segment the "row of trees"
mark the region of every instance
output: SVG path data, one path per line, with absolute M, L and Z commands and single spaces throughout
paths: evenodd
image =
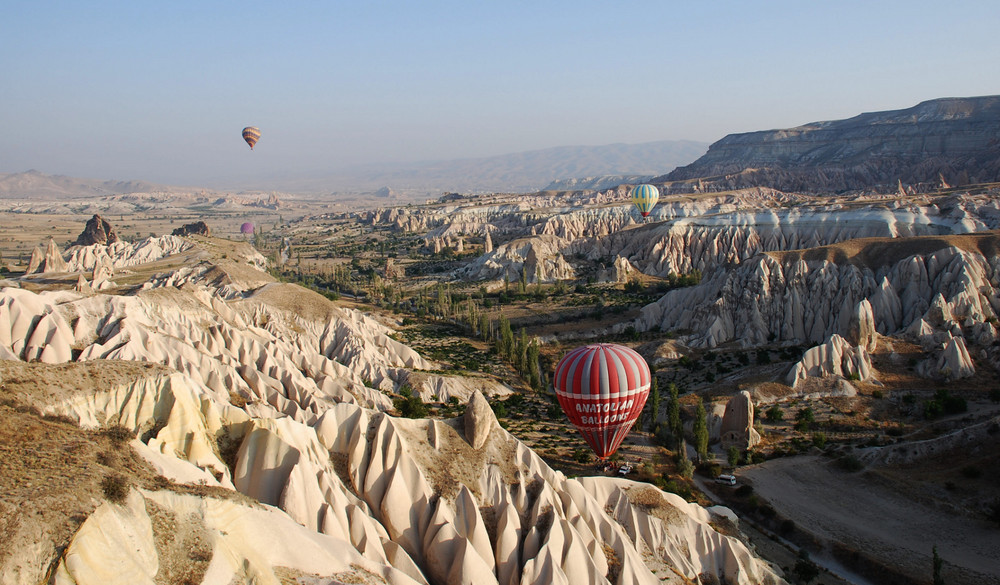
M 663 398 L 659 389 L 655 372 L 653 372 L 645 420 L 647 429 L 654 433 L 660 443 L 675 452 L 675 461 L 679 475 L 690 478 L 695 467 L 687 455 L 687 442 L 682 421 L 679 397 L 679 388 L 672 382 L 667 385 L 666 410 L 665 419 L 661 420 L 660 414 Z M 694 419 L 692 425 L 692 434 L 696 454 L 700 462 L 709 461 L 709 435 L 706 410 L 702 398 L 697 396 Z

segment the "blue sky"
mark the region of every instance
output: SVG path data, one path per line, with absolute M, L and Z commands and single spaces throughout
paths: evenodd
M 714 141 L 729 133 L 793 126 L 811 121 L 849 117 L 862 112 L 909 107 L 928 98 L 1000 94 L 1000 5 L 994 1 L 908 2 L 709 1 L 703 2 L 425 1 L 277 2 L 0 2 L 0 172 L 39 171 L 77 176 L 220 186 L 253 178 L 315 174 L 363 164 L 486 156 L 565 145 L 594 145 L 676 139 Z M 263 136 L 252 154 L 239 137 L 244 125 L 259 125 Z

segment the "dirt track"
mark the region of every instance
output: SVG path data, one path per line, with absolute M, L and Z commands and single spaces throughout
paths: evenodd
M 821 457 L 800 457 L 792 459 L 778 459 L 741 471 L 741 476 L 752 481 L 755 492 L 768 501 L 782 516 L 792 519 L 797 526 L 828 543 L 839 543 L 894 567 L 917 582 L 931 582 L 932 547 L 936 546 L 945 563 L 942 574 L 947 584 L 1000 584 L 1000 529 L 985 522 L 954 515 L 913 501 L 873 481 L 863 473 L 849 473 L 838 470 Z

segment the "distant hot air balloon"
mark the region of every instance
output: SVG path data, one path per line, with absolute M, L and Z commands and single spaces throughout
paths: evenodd
M 254 234 L 254 227 L 253 223 L 249 222 L 244 222 L 241 226 L 240 230 L 242 234 Z
M 604 460 L 615 452 L 641 413 L 650 389 L 651 373 L 644 359 L 635 351 L 627 347 L 611 344 L 596 344 L 574 349 L 562 358 L 556 368 L 553 382 L 559 403 L 569 419 L 600 459 Z
M 242 135 L 244 139 L 249 145 L 252 151 L 254 146 L 259 139 L 261 134 L 259 129 L 256 127 L 245 127 L 242 132 Z
M 658 200 L 659 196 L 659 191 L 655 186 L 647 184 L 642 184 L 635 187 L 632 192 L 632 201 L 643 217 L 648 217 Z

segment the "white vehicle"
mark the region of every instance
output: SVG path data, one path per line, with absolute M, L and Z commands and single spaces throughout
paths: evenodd
M 621 465 L 618 470 L 619 474 L 624 476 L 632 472 L 633 468 L 632 464 L 627 463 Z
M 727 474 L 723 474 L 718 476 L 715 480 L 715 482 L 724 485 L 735 486 L 737 482 L 735 476 Z

